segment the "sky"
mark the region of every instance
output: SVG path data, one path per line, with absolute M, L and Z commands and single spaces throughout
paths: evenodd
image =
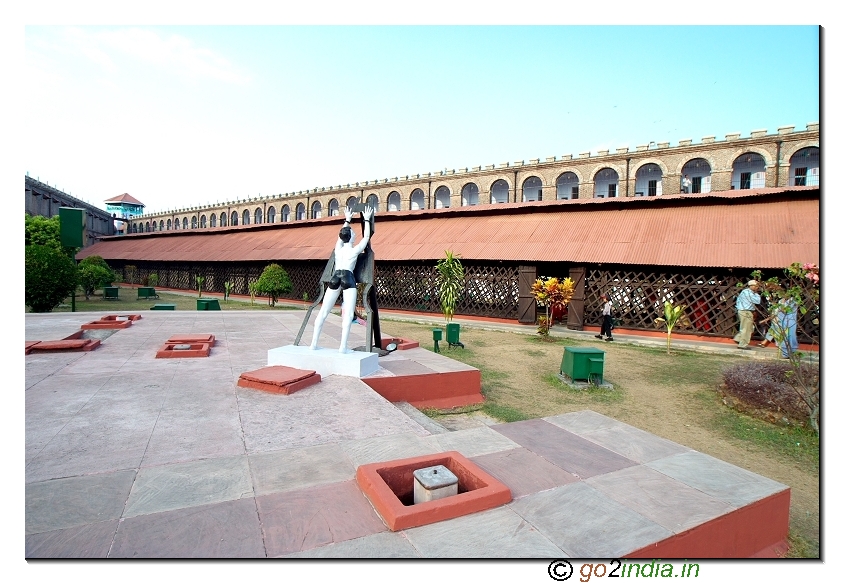
M 793 125 L 797 131 L 820 119 L 820 34 L 818 26 L 542 25 L 231 25 L 227 26 L 103 25 L 31 25 L 25 26 L 25 172 L 98 207 L 107 199 L 127 192 L 145 204 L 148 212 L 444 170 L 636 146 L 642 144 L 716 137 Z

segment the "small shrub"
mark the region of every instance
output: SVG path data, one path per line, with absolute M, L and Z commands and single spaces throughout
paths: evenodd
M 115 281 L 115 273 L 101 256 L 96 255 L 92 255 L 80 261 L 79 265 L 80 283 L 87 300 L 93 294 L 95 289 L 110 285 Z
M 56 249 L 41 245 L 27 245 L 25 249 L 25 305 L 31 308 L 32 312 L 50 312 L 66 298 L 74 293 L 79 283 L 79 271 L 73 259 Z
M 768 361 L 741 363 L 726 369 L 723 373 L 723 381 L 720 390 L 725 403 L 740 411 L 772 422 L 805 424 L 809 421 L 810 409 L 789 381 L 792 374 L 792 365 L 787 362 Z M 805 364 L 807 374 L 818 374 L 817 367 Z
M 271 301 L 271 305 L 275 306 L 278 296 L 285 293 L 289 293 L 292 289 L 292 283 L 286 271 L 279 265 L 274 263 L 266 266 L 260 277 L 254 284 L 254 290 L 257 294 L 269 296 Z
M 156 287 L 158 285 L 159 281 L 159 277 L 157 273 L 151 273 L 148 277 L 148 285 L 152 287 Z

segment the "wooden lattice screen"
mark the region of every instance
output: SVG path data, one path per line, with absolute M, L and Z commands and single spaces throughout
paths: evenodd
M 600 295 L 606 292 L 612 300 L 616 327 L 631 329 L 651 330 L 658 329 L 654 319 L 663 315 L 665 301 L 685 305 L 690 327 L 674 329 L 679 332 L 685 331 L 703 335 L 725 337 L 735 335 L 738 329 L 737 314 L 735 307 L 736 298 L 740 290 L 736 283 L 748 281 L 749 274 L 736 275 L 710 272 L 647 272 L 621 268 L 617 269 L 587 269 L 584 305 L 584 320 L 587 325 L 600 326 L 602 305 Z M 811 342 L 818 339 L 818 325 L 812 321 L 816 316 L 810 312 L 798 318 L 798 338 L 800 342 Z M 757 329 L 753 337 L 761 339 L 764 334 Z
M 749 279 L 749 273 L 684 270 L 665 272 L 619 266 L 601 269 L 585 268 L 583 299 L 583 325 L 599 327 L 601 311 L 600 293 L 607 292 L 613 300 L 617 327 L 638 330 L 657 330 L 654 320 L 662 314 L 664 300 L 686 305 L 691 327 L 676 330 L 717 337 L 732 337 L 738 329 L 735 302 L 739 289 L 736 284 Z M 127 283 L 145 283 L 151 273 L 158 273 L 160 286 L 194 291 L 196 274 L 206 277 L 203 291 L 223 293 L 226 280 L 233 283 L 233 294 L 248 295 L 249 283 L 258 279 L 268 262 L 233 263 L 111 262 Z M 473 315 L 516 320 L 519 300 L 519 267 L 515 264 L 463 261 L 467 284 L 456 308 L 457 315 Z M 375 279 L 378 307 L 427 313 L 441 313 L 437 294 L 435 262 L 375 262 Z M 299 261 L 295 262 L 279 262 L 289 274 L 293 284 L 291 292 L 281 297 L 289 299 L 312 299 L 317 296 L 319 281 L 325 261 Z M 810 303 L 809 312 L 798 317 L 798 340 L 808 343 L 819 340 L 818 307 Z M 556 265 L 553 274 L 565 277 L 564 268 Z M 362 301 L 359 297 L 359 313 L 363 313 Z

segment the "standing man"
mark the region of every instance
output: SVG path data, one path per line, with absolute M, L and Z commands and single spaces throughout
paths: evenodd
M 758 281 L 750 279 L 746 288 L 741 291 L 737 298 L 736 304 L 739 320 L 739 331 L 733 340 L 738 343 L 738 348 L 744 350 L 750 350 L 749 346 L 754 324 L 755 306 L 761 303 L 761 298 L 758 292 L 760 286 Z
M 324 322 L 342 292 L 343 297 L 342 304 L 342 331 L 339 352 L 344 353 L 352 352 L 347 348 L 348 337 L 354 315 L 354 311 L 357 300 L 357 283 L 354 277 L 354 272 L 358 257 L 366 248 L 371 236 L 370 218 L 374 215 L 373 207 L 368 207 L 362 212 L 365 220 L 364 235 L 359 244 L 354 246 L 354 232 L 350 227 L 353 212 L 348 206 L 345 210 L 346 219 L 341 229 L 335 247 L 334 255 L 335 259 L 335 271 L 329 283 L 323 300 L 321 309 L 315 323 L 312 342 L 310 346 L 312 350 L 319 349 L 318 342 Z
M 602 314 L 603 319 L 602 320 L 601 330 L 600 334 L 594 336 L 597 338 L 602 340 L 603 335 L 606 335 L 605 341 L 614 341 L 612 334 L 613 323 L 612 318 L 612 304 L 606 293 L 605 293 L 600 296 L 603 301 Z
M 692 184 L 687 174 L 683 176 L 682 183 L 682 193 L 686 193 L 686 194 L 690 193 Z

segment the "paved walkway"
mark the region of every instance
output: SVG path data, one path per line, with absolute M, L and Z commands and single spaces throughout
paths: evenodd
M 618 557 L 785 491 L 788 487 L 591 411 L 448 432 L 404 412 L 352 377 L 328 376 L 318 385 L 285 397 L 235 386 L 240 373 L 266 366 L 267 349 L 293 342 L 303 314 L 296 311 L 146 312 L 130 328 L 110 334 L 94 352 L 26 355 L 26 557 L 500 557 Z M 360 464 L 457 450 L 511 487 L 514 501 L 496 509 L 400 532 L 390 532 L 357 487 L 353 474 Z M 51 340 L 66 337 L 102 314 L 26 314 L 26 340 Z M 218 339 L 209 358 L 155 359 L 155 353 L 171 335 L 211 333 Z M 331 315 L 324 328 L 326 347 L 339 345 L 339 318 Z M 353 327 L 351 345 L 362 345 L 365 326 Z

